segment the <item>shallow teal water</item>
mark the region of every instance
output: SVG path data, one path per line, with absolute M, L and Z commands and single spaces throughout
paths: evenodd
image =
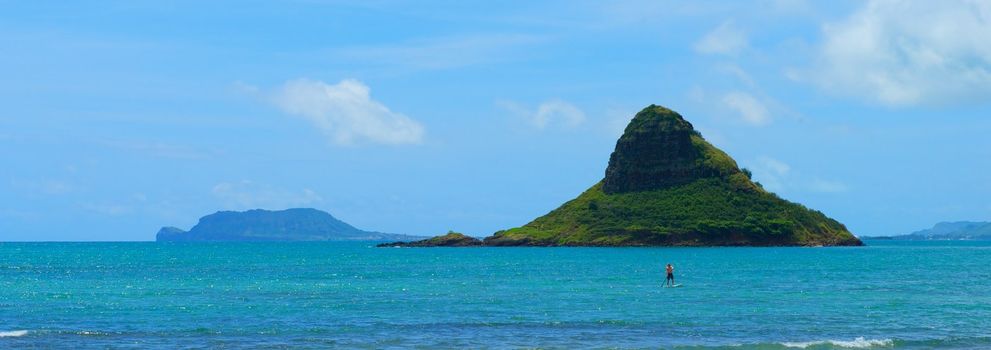
M 202 243 L 180 244 L 144 243 L 0 243 L 0 348 L 339 348 L 718 348 L 737 349 L 927 348 L 991 349 L 991 242 L 871 242 L 868 247 L 844 248 L 373 248 L 367 243 Z M 662 263 L 673 262 L 681 288 L 660 289 Z

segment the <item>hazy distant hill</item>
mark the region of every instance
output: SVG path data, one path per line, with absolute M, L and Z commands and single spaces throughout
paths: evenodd
M 397 240 L 419 238 L 414 236 L 366 231 L 354 227 L 337 219 L 328 213 L 319 210 L 307 208 L 296 208 L 278 211 L 273 211 L 258 209 L 241 212 L 231 211 L 222 211 L 202 217 L 196 225 L 189 232 L 173 227 L 163 227 L 156 236 L 156 241 L 324 241 L 347 240 Z
M 991 240 L 991 222 L 977 222 L 961 221 L 959 222 L 942 222 L 937 224 L 931 228 L 918 231 L 905 235 L 895 236 L 891 237 L 892 239 L 915 240 Z

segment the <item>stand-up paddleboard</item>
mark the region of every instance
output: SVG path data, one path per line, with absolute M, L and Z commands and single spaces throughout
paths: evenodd
M 665 285 L 664 288 L 675 288 L 682 287 L 682 284 L 675 284 L 671 285 Z

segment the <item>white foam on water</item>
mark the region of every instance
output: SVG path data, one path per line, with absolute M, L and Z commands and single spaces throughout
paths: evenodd
M 0 338 L 5 337 L 18 337 L 23 336 L 28 334 L 28 330 L 16 330 L 12 331 L 0 331 Z
M 889 339 L 866 339 L 863 337 L 858 337 L 853 340 L 848 341 L 838 340 L 811 341 L 807 342 L 784 342 L 780 344 L 786 347 L 797 348 L 807 348 L 813 346 L 829 344 L 832 345 L 845 348 L 867 348 L 893 345 L 893 340 Z

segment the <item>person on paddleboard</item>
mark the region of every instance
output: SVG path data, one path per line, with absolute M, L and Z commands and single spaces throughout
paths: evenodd
M 674 276 L 674 273 L 673 275 L 674 270 L 673 265 L 669 263 L 669 264 L 666 265 L 666 271 L 667 277 L 666 275 L 665 285 L 675 286 Z

